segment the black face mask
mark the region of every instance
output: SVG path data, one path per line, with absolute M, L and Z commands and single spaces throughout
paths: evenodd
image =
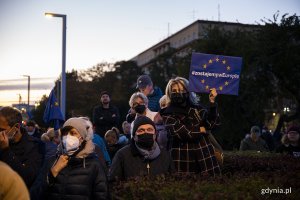
M 146 109 L 145 105 L 138 105 L 133 109 L 139 114 L 143 114 L 144 113 Z
M 189 94 L 185 92 L 186 93 L 171 93 L 171 104 L 176 105 L 182 105 L 186 103 L 187 103 L 187 102 L 189 98 Z
M 146 149 L 150 149 L 153 145 L 154 143 L 153 134 L 147 133 L 145 133 L 141 135 L 136 136 L 138 137 L 138 140 L 136 142 L 137 145 L 142 148 Z

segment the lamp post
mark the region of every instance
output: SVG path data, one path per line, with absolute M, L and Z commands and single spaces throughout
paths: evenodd
M 28 75 L 23 75 L 23 77 L 27 77 L 28 79 L 28 95 L 27 108 L 27 112 L 29 112 L 30 106 L 30 76 Z
M 62 14 L 50 13 L 45 13 L 45 16 L 48 17 L 58 17 L 62 18 L 63 21 L 62 26 L 63 33 L 62 36 L 62 66 L 61 83 L 61 92 L 60 105 L 63 116 L 64 117 L 65 117 L 66 99 L 66 25 L 67 15 Z

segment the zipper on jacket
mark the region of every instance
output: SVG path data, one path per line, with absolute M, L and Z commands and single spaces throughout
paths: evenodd
M 148 176 L 150 173 L 150 165 L 148 161 L 147 166 Z

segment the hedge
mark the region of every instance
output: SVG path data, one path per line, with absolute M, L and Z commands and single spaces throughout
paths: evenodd
M 112 199 L 159 199 L 205 199 L 209 200 L 214 199 L 218 200 L 225 199 L 246 199 L 250 200 L 255 199 L 300 199 L 300 160 L 292 157 L 269 153 L 245 152 L 226 152 L 222 169 L 222 176 L 216 177 L 202 177 L 198 175 L 187 175 L 181 176 L 176 174 L 163 176 L 151 177 L 137 177 L 126 181 L 115 183 L 112 188 Z M 280 192 L 291 191 L 289 194 L 283 194 Z

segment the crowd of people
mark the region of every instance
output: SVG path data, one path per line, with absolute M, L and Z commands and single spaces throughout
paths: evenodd
M 247 151 L 268 152 L 285 153 L 290 155 L 294 157 L 300 158 L 300 127 L 296 125 L 290 125 L 286 131 L 282 133 L 276 133 L 276 129 L 274 133 L 272 133 L 264 126 L 261 130 L 259 126 L 252 126 L 249 134 L 246 134 L 245 138 L 241 142 L 240 147 L 240 151 Z M 277 134 L 281 134 L 281 137 L 277 138 Z
M 216 98 L 218 94 L 215 88 L 211 90 L 209 96 L 209 106 L 203 106 L 193 92 L 189 92 L 189 82 L 185 78 L 179 77 L 169 80 L 163 96 L 162 90 L 154 85 L 149 75 L 142 75 L 137 80 L 137 90 L 129 99 L 130 108 L 120 131 L 117 127 L 121 123 L 120 115 L 117 107 L 111 104 L 111 96 L 106 90 L 100 93 L 100 105 L 94 108 L 91 121 L 88 117 L 75 117 L 67 119 L 60 129 L 49 128 L 45 133 L 40 132 L 38 126 L 34 121 L 28 121 L 24 127 L 20 111 L 11 107 L 4 107 L 0 109 L 0 166 L 1 170 L 0 185 L 0 199 L 110 199 L 110 184 L 116 181 L 125 181 L 133 177 L 176 173 L 181 174 L 196 174 L 215 177 L 221 174 L 222 156 L 222 148 L 212 134 L 214 128 L 220 126 L 220 120 Z M 275 145 L 274 140 L 265 129 L 261 130 L 259 126 L 252 126 L 250 134 L 241 141 L 240 150 L 271 151 L 290 154 L 295 157 L 300 157 L 300 129 L 296 126 L 291 126 L 282 137 L 281 145 Z M 14 187 L 10 187 L 6 184 L 13 184 L 18 187 L 17 193 Z

